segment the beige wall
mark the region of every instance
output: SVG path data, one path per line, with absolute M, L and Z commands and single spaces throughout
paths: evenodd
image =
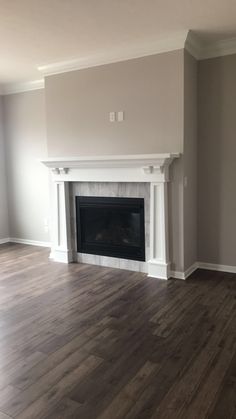
M 3 100 L 1 96 L 0 97 L 0 241 L 5 239 L 9 237 L 8 224 L 8 210 L 7 199 L 6 184 L 5 161 L 5 146 L 3 126 Z
M 236 265 L 236 139 L 236 117 L 235 113 L 236 95 L 236 55 L 221 57 L 199 62 L 199 129 L 198 190 L 199 203 L 198 210 L 198 223 L 199 229 L 198 252 L 199 260 L 204 262 L 231 265 Z
M 171 52 L 83 70 L 70 72 L 46 78 L 46 104 L 48 148 L 49 156 L 63 156 L 101 154 L 126 154 L 183 151 L 183 50 Z M 109 112 L 123 110 L 125 114 L 125 121 L 121 123 L 110 123 L 108 117 Z
M 37 90 L 30 92 L 11 95 L 4 97 L 4 115 L 7 161 L 8 194 L 9 200 L 10 237 L 23 239 L 41 241 L 49 241 L 49 235 L 44 228 L 44 219 L 49 217 L 48 170 L 40 163 L 39 159 L 47 156 L 46 147 L 46 132 L 45 109 L 44 90 Z
M 110 154 L 133 154 L 183 151 L 183 131 L 184 109 L 183 105 L 184 85 L 184 55 L 183 50 L 161 54 L 114 64 L 56 75 L 46 78 L 46 104 L 48 148 L 49 156 L 64 156 Z M 173 269 L 180 270 L 184 269 L 183 247 L 183 160 L 174 163 L 172 170 L 172 176 L 173 182 L 170 187 L 169 201 L 170 237 L 170 256 Z M 125 121 L 121 123 L 110 123 L 108 117 L 109 112 L 123 110 L 125 114 Z
M 197 260 L 197 74 L 198 62 L 185 50 L 184 69 L 184 148 L 183 165 L 184 163 L 183 175 L 185 180 L 183 192 L 184 196 L 184 209 L 182 214 L 183 218 L 184 232 L 184 270 L 185 270 L 192 266 Z

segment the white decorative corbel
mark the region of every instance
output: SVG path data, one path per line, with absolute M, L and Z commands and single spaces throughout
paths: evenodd
M 142 168 L 144 173 L 147 174 L 156 174 L 163 173 L 163 166 L 147 166 Z
M 56 175 L 60 174 L 60 172 L 59 168 L 53 168 L 51 169 L 53 174 Z
M 147 166 L 142 168 L 144 173 L 146 174 L 150 174 L 153 173 L 153 166 Z
M 69 168 L 62 167 L 64 168 L 59 168 L 60 174 L 67 174 L 69 172 Z
M 52 172 L 54 175 L 58 175 L 67 174 L 69 172 L 69 168 L 65 168 L 63 167 L 61 168 L 52 168 Z

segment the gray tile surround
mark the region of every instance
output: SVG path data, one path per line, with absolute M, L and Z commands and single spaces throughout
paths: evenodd
M 144 198 L 145 206 L 145 242 L 146 262 L 149 258 L 150 248 L 150 238 L 149 234 L 150 230 L 150 183 L 138 183 L 122 182 L 118 183 L 112 182 L 72 182 L 70 185 L 70 197 L 71 219 L 72 248 L 75 258 L 78 262 L 92 264 L 130 270 L 134 271 L 147 272 L 147 267 L 145 262 L 136 261 L 96 255 L 77 253 L 76 248 L 76 232 L 75 209 L 75 196 L 93 196 L 126 197 L 137 197 Z

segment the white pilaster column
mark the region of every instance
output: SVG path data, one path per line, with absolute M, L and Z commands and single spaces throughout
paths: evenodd
M 71 236 L 70 226 L 69 189 L 69 182 L 61 181 L 53 181 L 53 197 L 52 220 L 52 246 L 51 253 L 50 257 L 54 260 L 59 262 L 68 263 L 72 261 Z
M 148 262 L 148 276 L 164 279 L 168 279 L 170 275 L 170 267 L 168 247 L 168 223 L 167 184 L 164 180 L 163 182 L 151 182 L 151 187 L 150 191 L 151 195 L 150 200 L 150 259 Z

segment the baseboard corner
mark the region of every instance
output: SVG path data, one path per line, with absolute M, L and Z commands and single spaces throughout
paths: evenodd
M 196 262 L 190 266 L 187 270 L 183 271 L 171 271 L 171 277 L 175 279 L 178 279 L 185 280 L 199 267 L 199 263 L 197 262 Z
M 0 244 L 5 244 L 10 242 L 10 238 L 2 238 L 4 239 L 0 239 Z
M 232 265 L 227 265 L 211 263 L 203 262 L 198 262 L 198 267 L 201 269 L 216 271 L 230 273 L 236 273 L 236 266 Z
M 51 243 L 49 242 L 40 241 L 24 239 L 12 237 L 10 239 L 9 237 L 9 242 L 14 243 L 16 243 L 30 245 L 44 247 L 51 247 Z

